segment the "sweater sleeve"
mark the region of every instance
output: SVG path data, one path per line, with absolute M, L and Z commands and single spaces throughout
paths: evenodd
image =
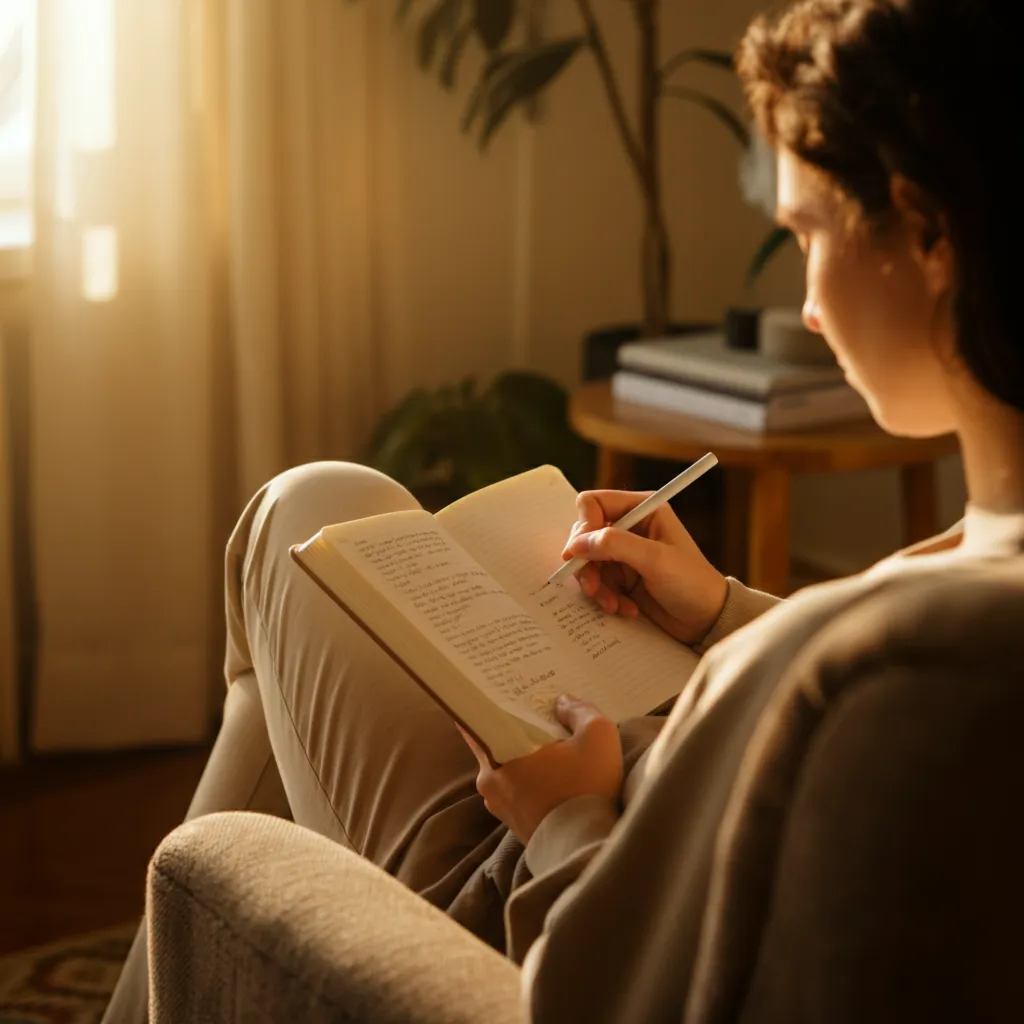
M 620 816 L 612 803 L 598 796 L 581 796 L 560 805 L 545 817 L 530 840 L 525 851 L 527 865 L 535 878 L 549 873 L 576 856 L 580 851 L 599 843 L 605 839 Z
M 547 914 L 565 890 L 569 889 L 612 834 L 621 814 L 620 805 L 596 796 L 581 796 L 559 805 L 542 820 L 526 847 L 524 860 L 532 879 L 513 891 L 506 909 L 507 953 L 517 962 L 521 961 L 527 949 L 542 932 Z M 659 716 L 646 716 L 620 722 L 619 729 L 625 774 L 628 781 L 645 753 L 661 731 L 666 719 Z
M 703 639 L 692 648 L 696 653 L 703 654 L 722 639 L 749 623 L 766 611 L 785 600 L 748 587 L 733 577 L 727 577 L 728 586 L 726 599 L 718 618 Z
M 566 890 L 570 889 L 603 845 L 620 817 L 618 808 L 605 799 L 595 796 L 581 796 L 560 805 L 544 818 L 527 845 L 525 852 L 526 863 L 533 878 L 511 894 L 505 909 L 507 953 L 514 962 L 521 963 L 528 949 L 543 932 L 548 912 Z

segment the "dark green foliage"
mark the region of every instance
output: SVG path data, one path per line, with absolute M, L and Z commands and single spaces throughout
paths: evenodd
M 443 60 L 440 73 L 440 80 L 445 89 L 450 90 L 455 86 L 458 64 L 464 49 L 473 32 L 473 24 L 468 22 L 460 26 L 452 36 Z
M 775 227 L 768 234 L 755 254 L 748 268 L 746 282 L 748 286 L 752 285 L 776 253 L 788 242 L 794 237 L 789 229 L 782 227 Z
M 669 84 L 668 79 L 677 70 L 687 64 L 700 63 L 732 73 L 734 66 L 733 55 L 729 52 L 697 47 L 681 51 L 668 60 L 660 70 L 661 94 L 695 103 L 716 116 L 744 148 L 748 146 L 750 141 L 747 125 L 728 105 L 704 92 L 688 87 Z
M 507 51 L 503 54 L 505 58 L 490 75 L 483 79 L 483 101 L 471 100 L 474 111 L 482 110 L 483 122 L 478 144 L 485 149 L 495 131 L 505 120 L 514 107 L 537 97 L 569 62 L 584 41 L 582 36 L 568 39 L 547 42 L 517 51 Z M 464 128 L 469 131 L 476 115 L 471 115 L 464 122 Z
M 367 462 L 407 486 L 428 508 L 437 508 L 490 483 L 543 464 L 557 465 L 578 490 L 593 485 L 594 449 L 571 430 L 567 420 L 568 397 L 563 387 L 539 374 L 512 370 L 496 377 L 482 393 L 471 379 L 433 391 L 415 390 L 382 419 L 368 445 Z
M 396 0 L 395 15 L 399 22 L 417 15 L 417 47 L 419 62 L 424 71 L 436 70 L 442 87 L 453 90 L 459 67 L 470 40 L 475 37 L 488 56 L 470 92 L 460 125 L 464 133 L 477 129 L 477 144 L 484 151 L 496 131 L 507 121 L 511 112 L 519 107 L 532 117 L 538 99 L 580 50 L 589 46 L 585 35 L 556 40 L 537 39 L 536 30 L 518 31 L 528 20 L 524 0 Z M 674 83 L 675 75 L 693 63 L 732 73 L 735 65 L 732 52 L 692 46 L 672 55 L 657 70 L 656 95 L 662 99 L 670 97 L 697 104 L 715 116 L 743 148 L 750 144 L 749 129 L 743 118 L 726 103 L 700 89 Z M 768 235 L 749 265 L 746 282 L 751 285 L 790 236 L 788 230 L 775 229 Z
M 436 0 L 419 22 L 417 47 L 420 66 L 429 72 L 434 66 L 437 53 L 443 49 L 438 78 L 445 89 L 452 89 L 457 79 L 458 68 L 470 38 L 475 35 L 489 56 L 471 93 L 462 121 L 463 132 L 471 130 L 478 118 L 482 121 L 477 143 L 484 150 L 494 133 L 517 106 L 528 108 L 567 65 L 584 42 L 583 36 L 559 40 L 543 40 L 512 48 L 507 46 L 519 12 L 518 0 Z M 396 18 L 403 21 L 413 10 L 417 0 L 398 0 Z
M 504 44 L 512 27 L 515 17 L 515 0 L 474 0 L 474 19 L 477 33 L 486 48 L 493 52 Z
M 418 55 L 420 65 L 423 70 L 429 70 L 433 64 L 434 56 L 443 36 L 450 40 L 458 28 L 463 4 L 462 0 L 440 0 L 423 21 L 419 37 Z
M 732 53 L 725 51 L 718 51 L 699 47 L 682 50 L 668 60 L 661 69 L 661 74 L 663 81 L 679 67 L 690 62 L 701 62 L 731 72 L 734 68 L 734 59 Z
M 715 115 L 733 135 L 743 148 L 749 145 L 749 131 L 743 121 L 725 104 L 719 100 L 693 89 L 682 87 L 665 85 L 663 89 L 663 95 L 670 96 L 692 102 L 702 107 Z
M 479 79 L 470 94 L 462 120 L 461 127 L 463 132 L 469 132 L 473 122 L 481 110 L 489 92 L 489 88 L 500 74 L 502 69 L 511 59 L 512 55 L 506 52 L 500 52 L 492 55 L 485 64 Z

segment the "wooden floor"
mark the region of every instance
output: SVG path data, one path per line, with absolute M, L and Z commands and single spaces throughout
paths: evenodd
M 207 758 L 208 747 L 181 750 L 64 756 L 44 759 L 18 768 L 0 768 L 0 954 L 129 920 L 142 913 L 147 860 L 162 837 L 181 821 Z

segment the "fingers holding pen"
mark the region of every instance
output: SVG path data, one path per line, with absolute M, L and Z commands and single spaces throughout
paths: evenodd
M 599 529 L 579 534 L 571 539 L 566 550 L 573 557 L 583 557 L 589 560 L 576 574 L 582 593 L 595 600 L 608 614 L 618 613 L 628 617 L 637 617 L 640 608 L 628 592 L 637 582 L 637 569 L 635 563 L 644 559 L 637 555 L 635 541 L 644 546 L 644 539 L 614 528 L 604 526 Z
M 619 539 L 624 533 L 632 540 L 642 541 L 642 530 L 634 533 L 612 528 L 613 524 L 653 492 L 596 490 L 582 492 L 576 498 L 577 520 L 571 528 L 570 535 L 562 553 L 562 558 L 583 557 L 590 561 L 575 573 L 582 592 L 597 603 L 606 613 L 637 617 L 640 610 L 637 602 L 628 593 L 637 583 L 634 560 L 636 548 L 623 548 Z

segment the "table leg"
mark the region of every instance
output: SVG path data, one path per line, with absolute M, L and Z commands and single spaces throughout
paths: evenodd
M 596 489 L 611 489 L 628 490 L 633 488 L 633 469 L 635 460 L 632 455 L 603 446 L 599 446 L 597 463 L 596 484 Z
M 937 531 L 937 501 L 934 462 L 929 462 L 906 464 L 901 470 L 901 482 L 903 509 L 904 545 L 910 545 L 934 536 Z
M 749 528 L 750 490 L 750 473 L 747 469 L 723 468 L 723 500 L 721 532 L 722 538 L 722 573 L 747 581 L 747 540 Z
M 754 469 L 750 492 L 748 542 L 748 577 L 745 582 L 751 587 L 784 597 L 789 591 L 790 567 L 790 505 L 791 493 L 789 472 L 782 468 L 768 466 Z

